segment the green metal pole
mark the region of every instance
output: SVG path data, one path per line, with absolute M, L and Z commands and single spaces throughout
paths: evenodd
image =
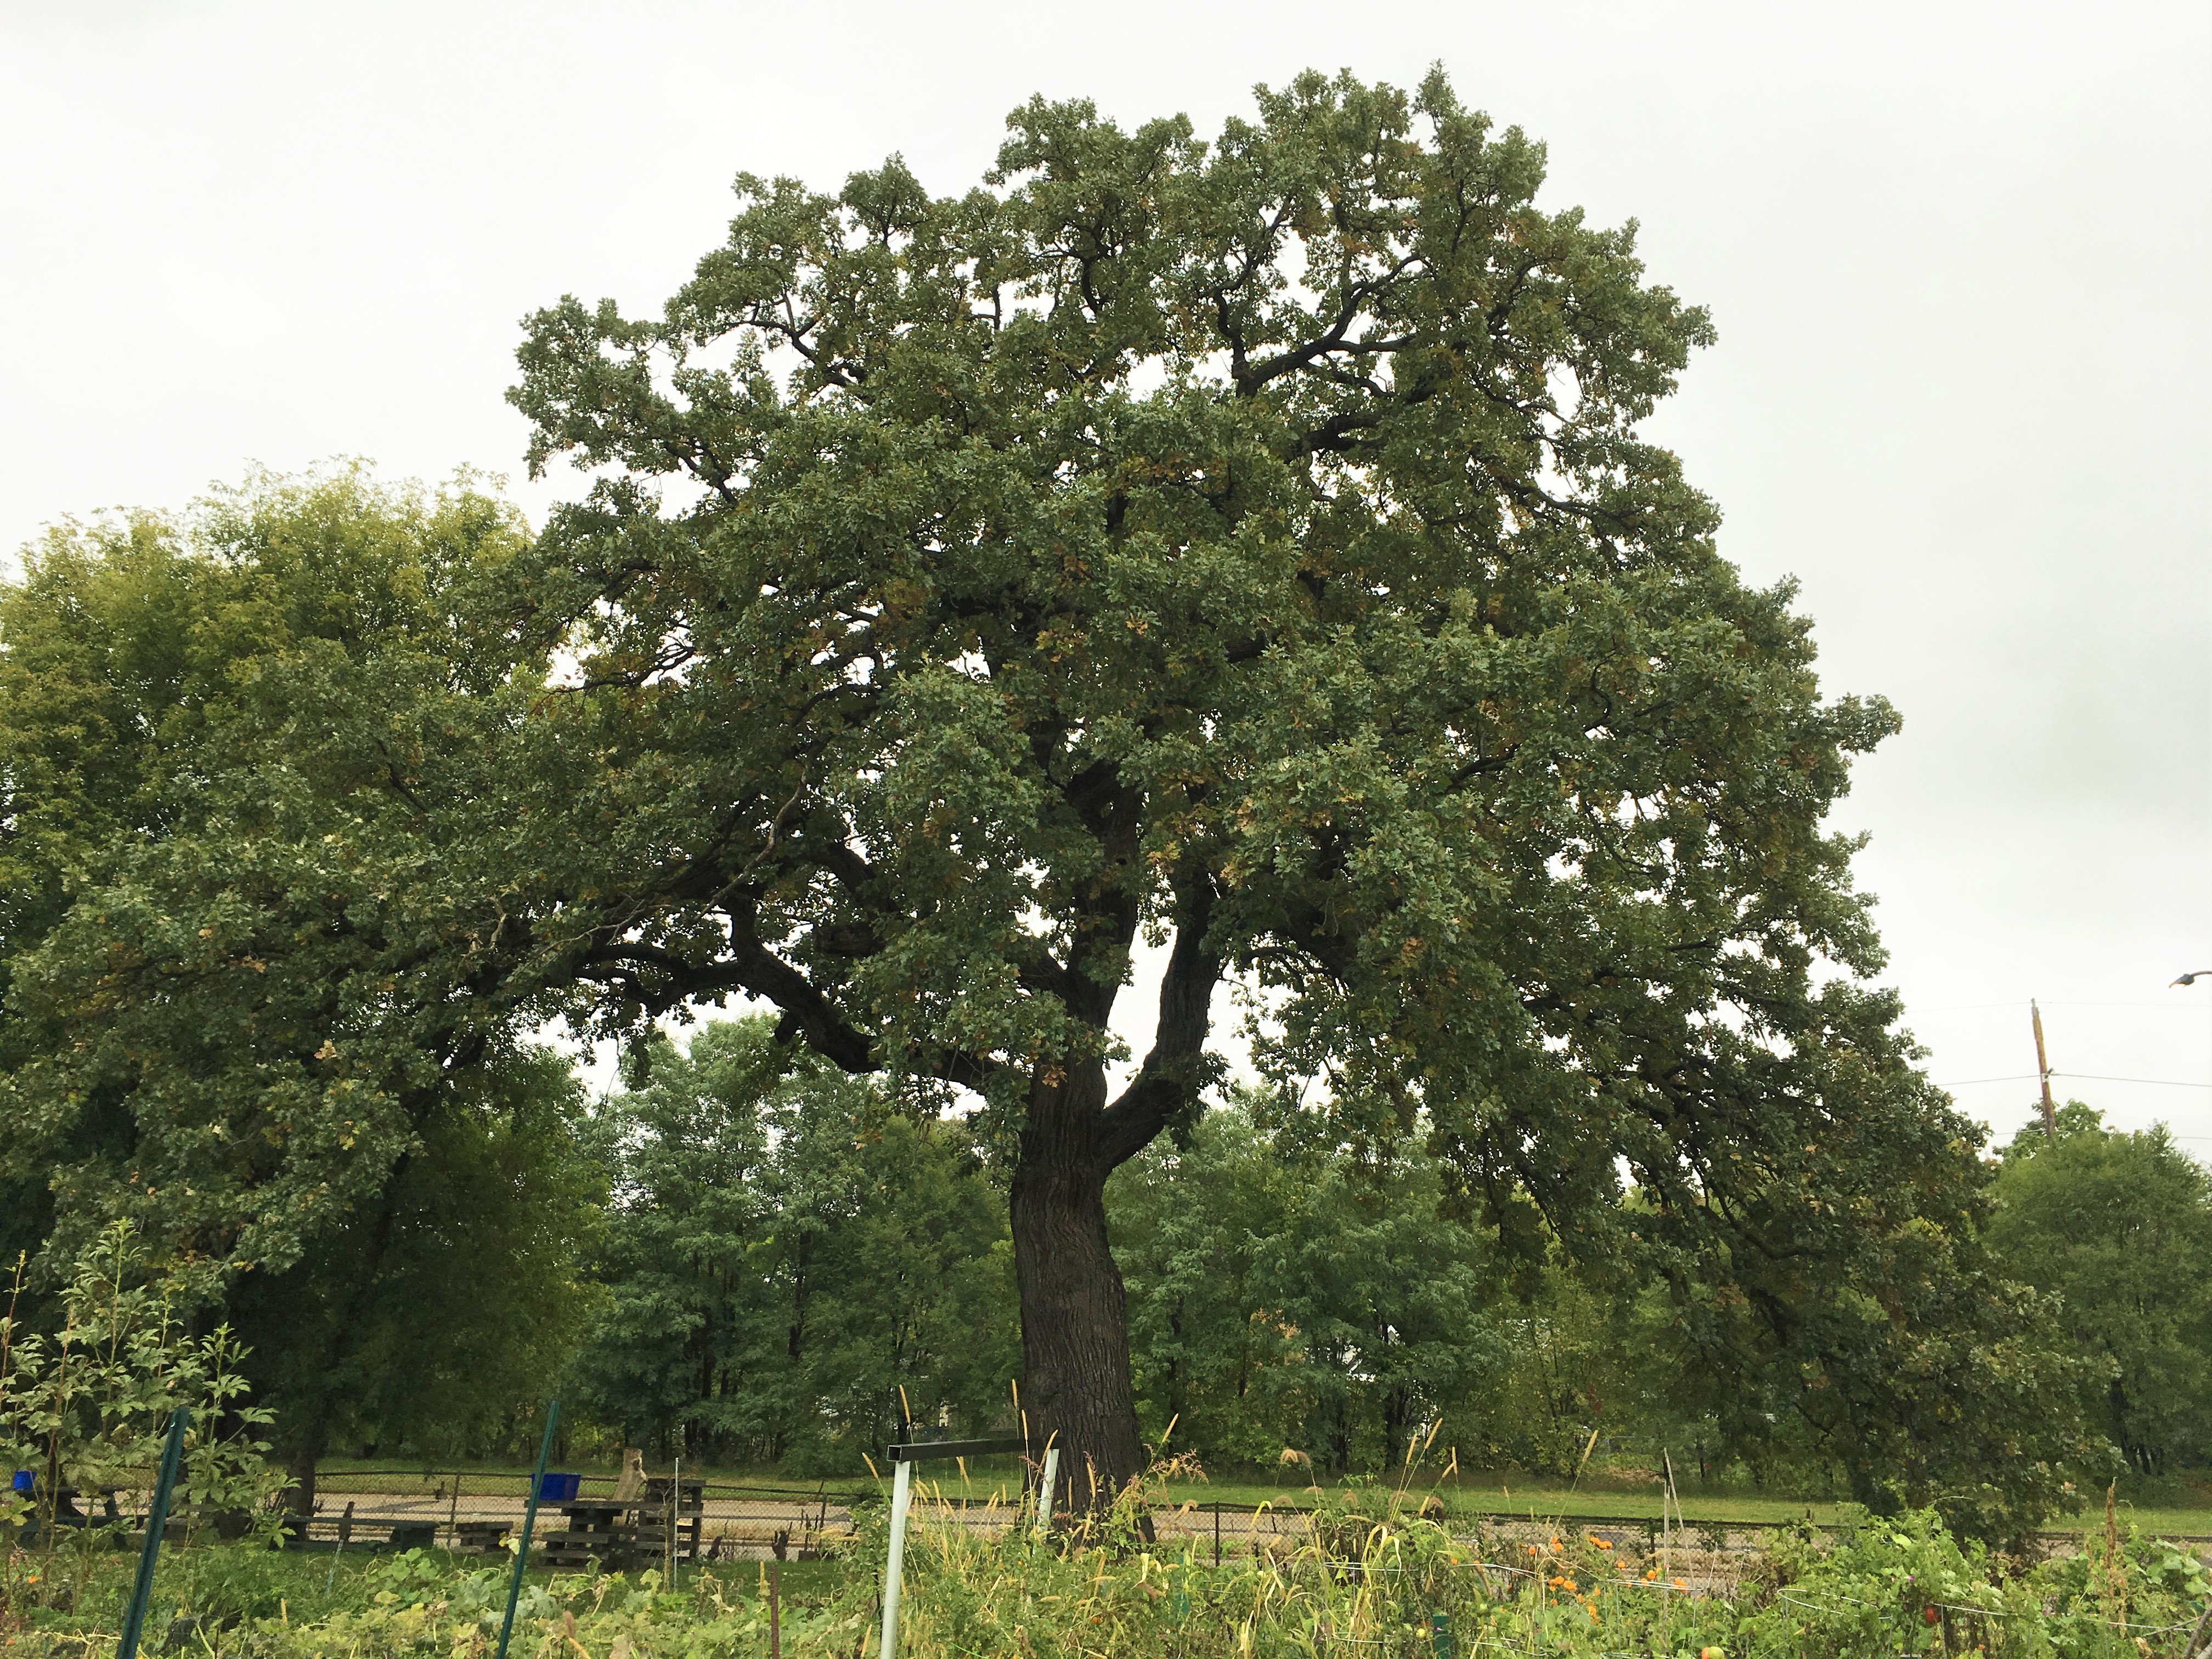
M 118 1646 L 118 1659 L 136 1659 L 153 1584 L 156 1562 L 180 1457 L 183 1439 L 191 1413 L 181 1406 L 173 1411 L 153 1495 L 140 1561 Z
M 550 1401 L 538 1459 L 530 1483 L 523 1528 L 517 1553 L 497 1648 L 498 1659 L 506 1658 L 526 1566 L 544 1476 L 557 1423 L 557 1400 Z

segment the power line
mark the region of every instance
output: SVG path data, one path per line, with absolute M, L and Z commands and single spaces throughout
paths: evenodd
M 2201 1000 L 2194 1003 L 2183 1000 L 2156 1001 L 2136 1000 L 2053 1000 L 2054 1007 L 2089 1007 L 2152 1009 L 2202 1014 L 2205 1006 Z
M 2049 1074 L 2055 1078 L 2160 1086 L 2212 1089 L 2212 1083 L 2074 1073 L 2054 1070 Z M 2038 1080 L 2039 1073 L 2027 1073 L 1938 1083 L 1936 1086 L 1949 1089 L 1990 1084 Z
M 2051 1075 L 2078 1079 L 2142 1085 L 2156 1086 L 2169 1086 L 2212 1090 L 2212 1083 L 2208 1083 L 2072 1073 L 2054 1071 Z
M 2203 1001 L 2185 999 L 2158 1000 L 2052 1000 L 2053 1007 L 2136 1008 L 2203 1014 L 2207 1006 Z M 1999 1001 L 1942 1005 L 1906 1002 L 1905 1017 L 1937 1012 L 2019 1009 L 2028 999 Z

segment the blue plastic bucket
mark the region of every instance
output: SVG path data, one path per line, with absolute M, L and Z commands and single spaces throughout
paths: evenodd
M 578 1496 L 581 1476 L 579 1473 L 548 1473 L 541 1475 L 538 1496 L 541 1502 L 566 1502 L 574 1500 Z

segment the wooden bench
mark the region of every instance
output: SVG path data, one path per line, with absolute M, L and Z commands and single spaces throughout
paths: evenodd
M 586 1570 L 593 1560 L 608 1568 L 620 1568 L 634 1548 L 634 1529 L 629 1519 L 635 1505 L 626 1500 L 577 1498 L 562 1501 L 557 1504 L 563 1524 L 540 1531 L 532 1541 L 542 1551 L 544 1565 L 550 1569 Z

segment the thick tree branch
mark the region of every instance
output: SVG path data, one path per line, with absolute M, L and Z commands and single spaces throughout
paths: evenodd
M 1214 897 L 1211 876 L 1200 873 L 1179 893 L 1176 907 L 1176 938 L 1162 984 L 1155 1041 L 1137 1075 L 1102 1115 L 1097 1144 L 1109 1168 L 1120 1165 L 1148 1145 L 1176 1115 L 1193 1105 L 1208 1078 L 1203 1048 L 1210 1030 L 1210 999 L 1223 974 L 1224 961 L 1206 943 Z

